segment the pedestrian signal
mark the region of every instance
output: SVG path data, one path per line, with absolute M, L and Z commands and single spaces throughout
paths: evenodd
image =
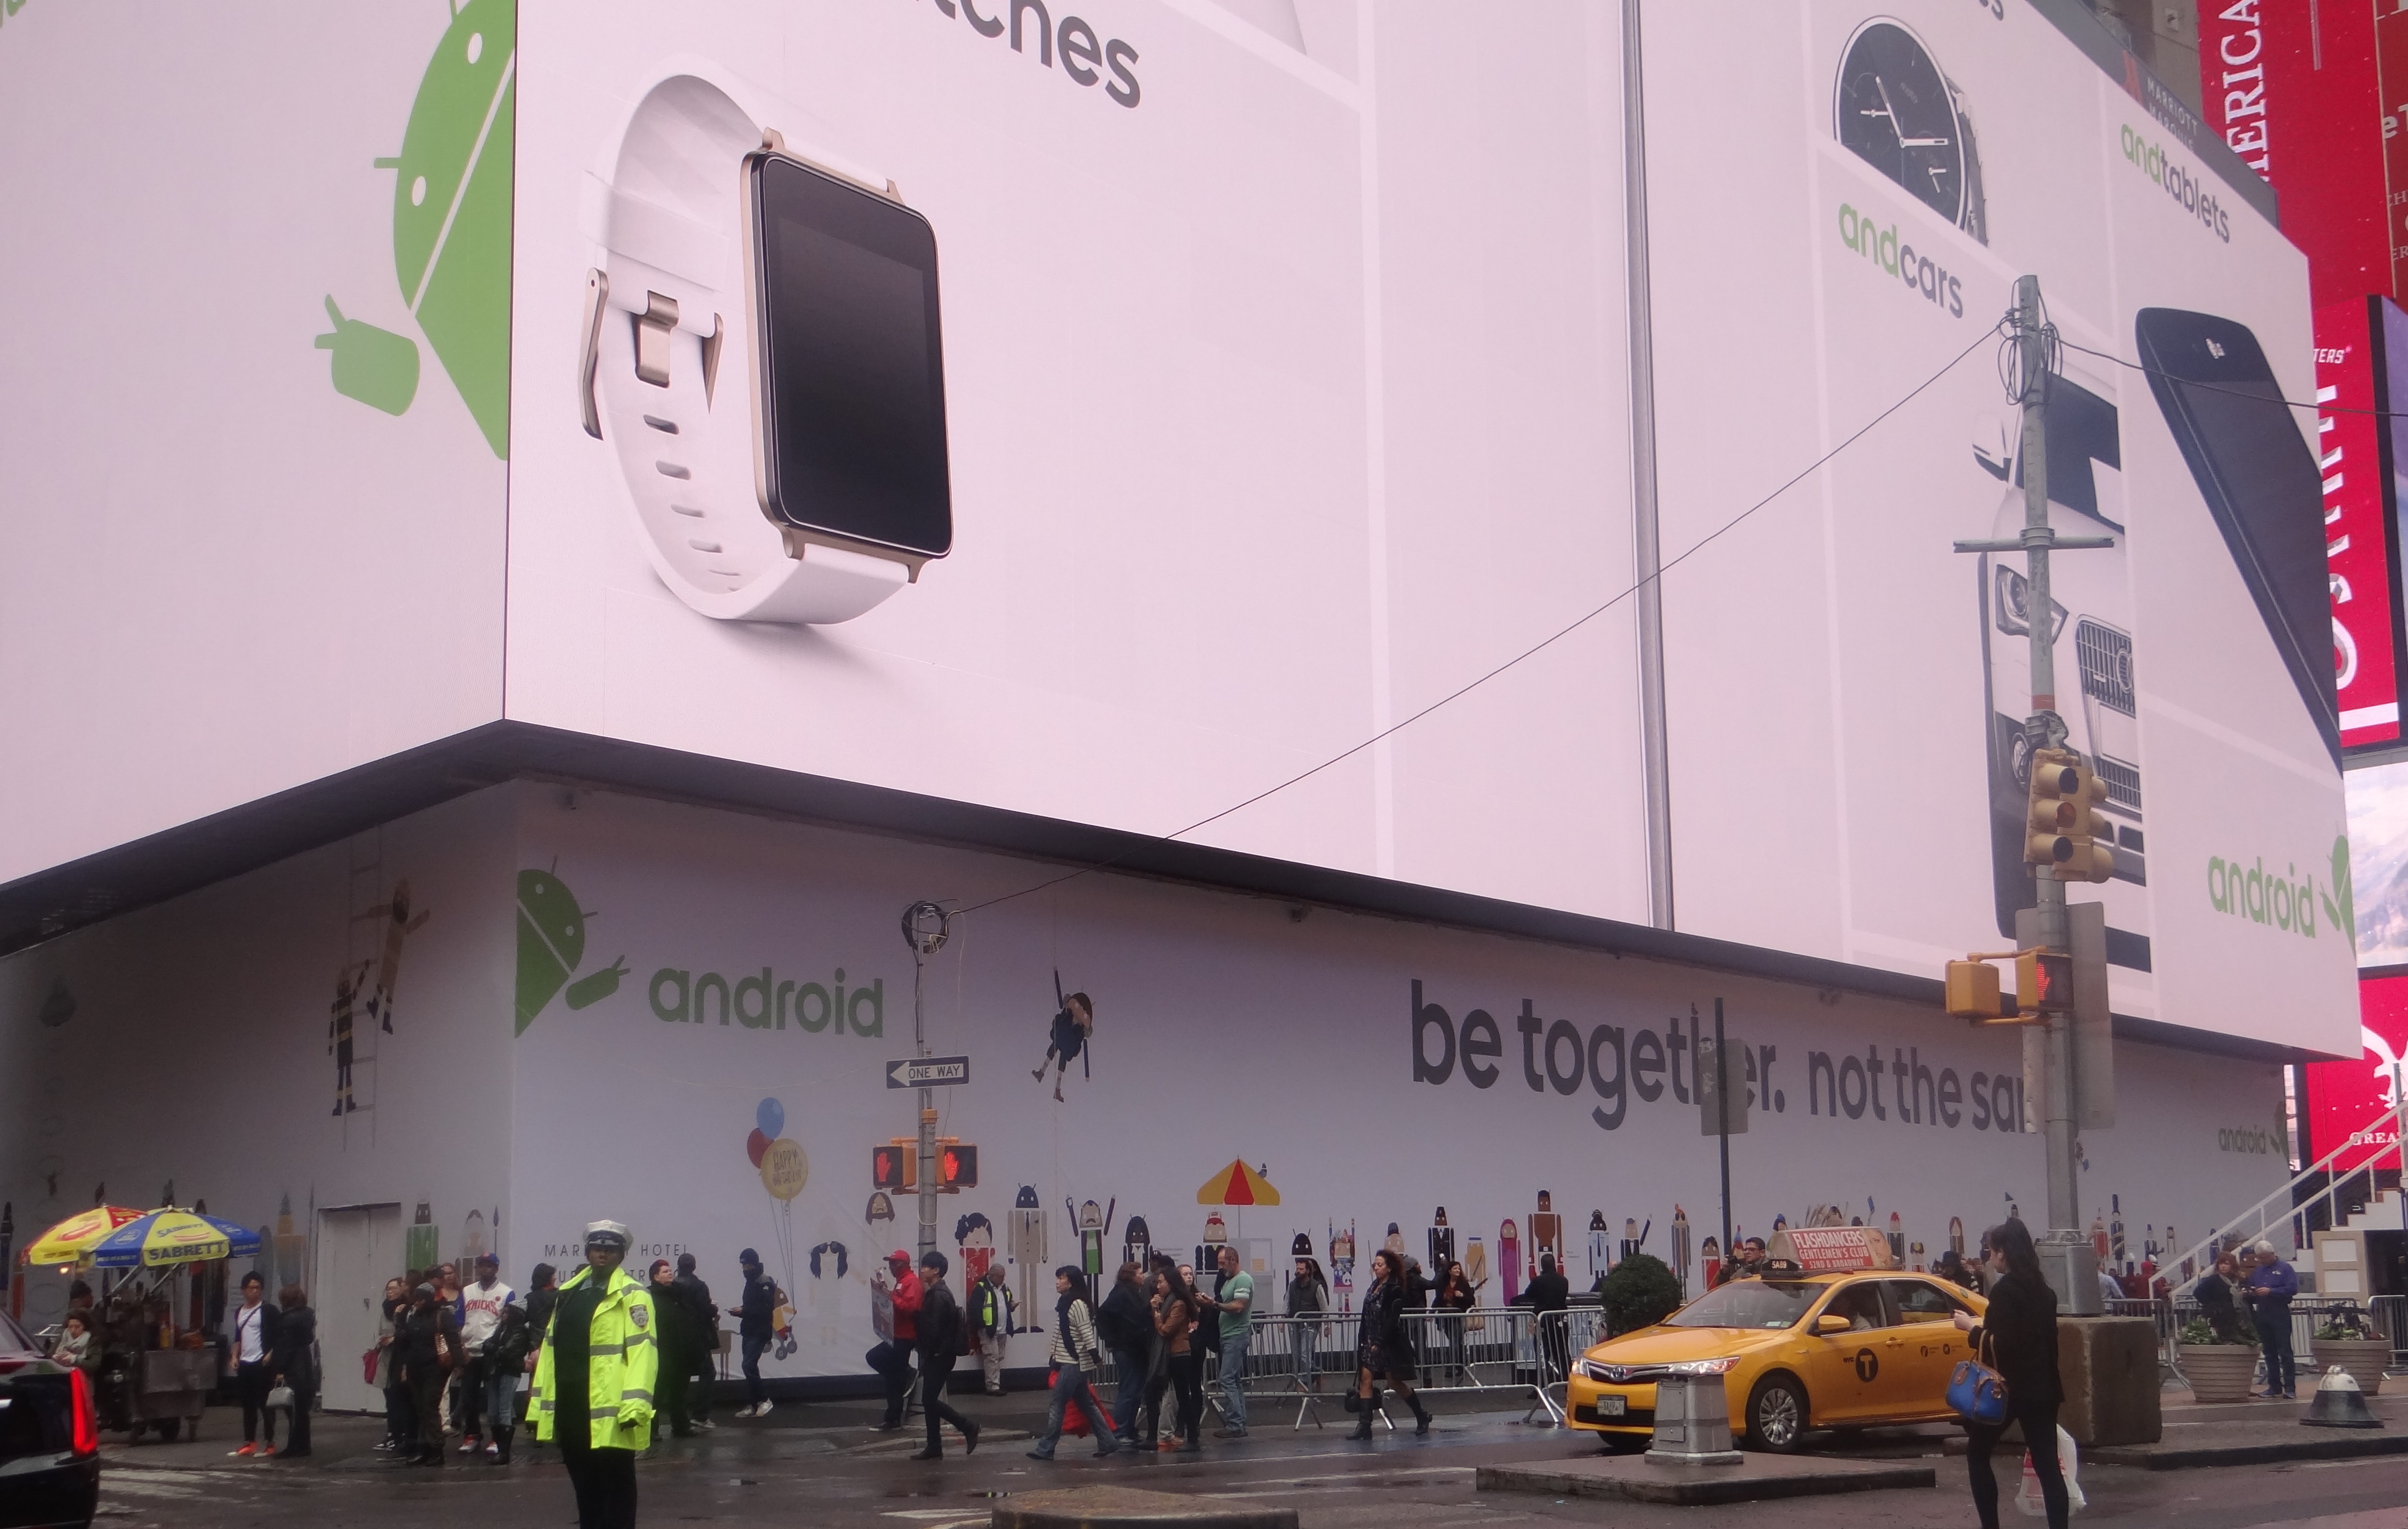
M 916 1188 L 916 1142 L 899 1141 L 873 1148 L 873 1189 L 890 1192 L 910 1191 Z
M 956 1143 L 942 1144 L 939 1150 L 939 1182 L 942 1192 L 951 1193 L 978 1187 L 978 1149 L 976 1145 Z
M 2071 1011 L 2073 1004 L 2071 956 L 2034 950 L 2021 952 L 2016 957 L 2017 984 L 2015 996 L 2017 1009 L 2024 1015 Z

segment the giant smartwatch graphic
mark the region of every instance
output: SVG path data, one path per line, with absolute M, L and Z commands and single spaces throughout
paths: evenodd
M 705 59 L 671 58 L 638 95 L 584 183 L 580 224 L 596 248 L 587 279 L 579 389 L 585 432 L 614 448 L 647 556 L 661 579 L 689 607 L 712 619 L 803 624 L 840 623 L 874 608 L 951 550 L 952 528 L 935 236 L 926 219 L 904 206 L 895 183 L 816 147 L 788 143 L 779 124 L 802 121 L 794 109 Z

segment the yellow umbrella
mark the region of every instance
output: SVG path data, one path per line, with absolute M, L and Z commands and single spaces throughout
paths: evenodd
M 1279 1206 L 1282 1202 L 1280 1193 L 1270 1182 L 1238 1159 L 1207 1180 L 1197 1191 L 1197 1202 L 1203 1205 L 1243 1206 Z
M 86 1259 L 94 1245 L 117 1228 L 144 1215 L 144 1211 L 115 1206 L 98 1206 L 66 1220 L 50 1228 L 23 1250 L 19 1261 L 26 1265 L 73 1265 Z
M 257 1234 L 233 1222 L 173 1207 L 145 1213 L 102 1238 L 92 1250 L 93 1261 L 101 1267 L 160 1268 L 257 1253 L 262 1244 Z

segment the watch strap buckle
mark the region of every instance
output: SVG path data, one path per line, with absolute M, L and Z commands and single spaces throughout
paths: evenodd
M 666 390 L 670 384 L 670 338 L 678 324 L 680 315 L 677 301 L 655 292 L 647 292 L 647 311 L 635 316 L 635 371 L 638 380 Z

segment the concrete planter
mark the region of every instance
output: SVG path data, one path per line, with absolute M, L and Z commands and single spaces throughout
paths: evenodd
M 2391 1360 L 2392 1350 L 2387 1339 L 2333 1339 L 2313 1338 L 2311 1348 L 2317 1383 L 2330 1367 L 2338 1365 L 2346 1371 L 2368 1397 L 2379 1393 L 2386 1369 Z M 2300 1379 L 2303 1393 L 2312 1383 L 2304 1374 Z
M 2195 1400 L 2201 1403 L 2235 1402 L 2248 1399 L 2260 1353 L 2256 1348 L 2238 1344 L 2197 1345 L 2184 1344 L 2179 1345 L 2179 1368 L 2189 1383 Z

